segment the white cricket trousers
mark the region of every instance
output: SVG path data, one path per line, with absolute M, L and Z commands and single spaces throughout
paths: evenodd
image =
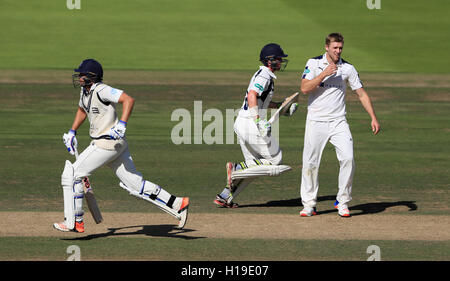
M 120 180 L 128 187 L 135 189 L 136 191 L 140 191 L 143 179 L 141 173 L 137 172 L 128 148 L 127 144 L 122 146 L 119 150 L 108 150 L 97 147 L 94 143 L 91 143 L 79 156 L 73 165 L 74 169 L 74 178 L 79 179 L 90 176 L 95 170 L 105 165 L 109 166 L 115 173 Z
M 282 152 L 279 146 L 278 142 L 274 136 L 261 137 L 258 129 L 253 119 L 238 116 L 234 124 L 234 130 L 237 136 L 247 167 L 255 165 L 254 159 L 258 159 L 264 164 L 278 165 L 281 164 L 282 158 Z M 232 195 L 229 197 L 229 201 L 233 199 L 256 178 L 248 178 L 240 181 Z
M 341 204 L 345 204 L 351 200 L 352 184 L 355 169 L 355 165 L 353 153 L 353 141 L 349 126 L 345 118 L 339 120 L 324 122 L 307 120 L 305 130 L 303 154 L 303 162 L 301 186 L 301 197 L 303 206 L 308 207 L 315 207 L 317 202 L 317 195 L 319 187 L 319 176 L 318 174 L 322 153 L 328 141 L 335 147 L 337 157 L 340 166 L 338 182 L 338 193 L 336 199 Z
M 259 133 L 258 129 L 253 119 L 238 116 L 234 124 L 234 130 L 237 135 L 245 161 L 251 162 L 255 159 L 264 159 L 268 161 L 273 165 L 277 165 L 281 164 L 282 158 L 282 152 L 279 146 L 278 142 L 274 136 L 266 137 L 261 137 Z

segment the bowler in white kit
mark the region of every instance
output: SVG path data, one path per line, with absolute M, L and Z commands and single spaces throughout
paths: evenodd
M 61 178 L 64 202 L 64 221 L 53 224 L 54 228 L 61 231 L 67 231 L 84 232 L 83 210 L 82 205 L 84 196 L 82 179 L 89 176 L 97 169 L 105 165 L 112 169 L 120 181 L 119 185 L 131 194 L 154 204 L 159 208 L 179 220 L 178 227 L 183 228 L 186 222 L 189 203 L 189 197 L 177 197 L 169 193 L 158 185 L 143 178 L 142 174 L 137 172 L 131 156 L 129 150 L 125 135 L 127 123 L 132 111 L 135 101 L 132 97 L 121 90 L 109 86 L 103 83 L 103 69 L 100 63 L 93 59 L 85 59 L 75 71 L 73 78 L 74 86 L 81 86 L 79 103 L 71 129 L 62 138 L 70 154 L 76 155 L 77 147 L 77 141 L 76 136 L 77 130 L 88 117 L 90 125 L 89 133 L 92 140 L 89 146 L 79 155 L 74 163 L 67 160 Z M 122 104 L 122 114 L 119 120 L 116 111 L 116 104 Z
M 304 209 L 299 214 L 305 218 L 316 214 L 317 195 L 319 186 L 319 168 L 323 150 L 328 141 L 335 147 L 337 157 L 340 166 L 338 182 L 338 192 L 334 206 L 338 209 L 338 214 L 343 217 L 350 217 L 350 212 L 347 204 L 351 201 L 352 186 L 355 169 L 352 134 L 346 119 L 346 105 L 345 100 L 347 83 L 353 91 L 355 91 L 362 105 L 369 115 L 371 120 L 370 126 L 375 136 L 380 130 L 380 126 L 373 108 L 371 101 L 360 80 L 358 73 L 353 65 L 341 58 L 344 42 L 343 36 L 339 33 L 331 33 L 326 37 L 325 44 L 326 52 L 322 55 L 308 60 L 302 76 L 301 87 L 302 94 L 308 95 L 308 110 L 304 137 L 303 160 L 301 187 L 301 198 Z

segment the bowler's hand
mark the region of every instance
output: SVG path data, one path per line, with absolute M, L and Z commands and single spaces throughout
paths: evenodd
M 332 63 L 330 64 L 326 67 L 322 73 L 323 75 L 327 77 L 332 75 L 336 74 L 338 68 L 337 68 L 336 64 Z
M 372 120 L 371 123 L 372 131 L 375 136 L 379 131 L 380 131 L 381 127 L 377 120 L 375 119 L 376 120 Z

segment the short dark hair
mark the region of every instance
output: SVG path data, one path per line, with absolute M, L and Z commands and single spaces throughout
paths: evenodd
M 325 40 L 325 44 L 328 46 L 331 42 L 340 42 L 344 43 L 344 38 L 341 33 L 332 33 L 328 35 Z

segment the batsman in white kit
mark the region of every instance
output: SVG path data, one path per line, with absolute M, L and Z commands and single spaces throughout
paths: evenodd
M 239 193 L 257 177 L 266 176 L 277 176 L 287 171 L 291 170 L 291 166 L 281 165 L 282 159 L 282 153 L 277 140 L 271 133 L 271 123 L 275 120 L 274 116 L 268 121 L 266 117 L 268 108 L 279 108 L 277 114 L 283 113 L 283 115 L 291 116 L 296 111 L 298 106 L 297 99 L 297 94 L 281 103 L 273 102 L 275 71 L 283 71 L 287 63 L 286 55 L 278 44 L 272 43 L 264 46 L 260 53 L 260 60 L 263 64 L 257 72 L 252 77 L 241 108 L 234 124 L 234 130 L 237 135 L 245 161 L 238 163 L 229 162 L 226 164 L 227 180 L 226 186 L 221 193 L 216 196 L 214 202 L 218 207 L 231 208 L 237 208 L 238 204 L 233 201 Z
M 302 76 L 301 91 L 308 96 L 308 110 L 305 129 L 303 155 L 303 161 L 301 187 L 301 198 L 304 209 L 299 214 L 304 217 L 309 217 L 317 214 L 316 210 L 317 196 L 319 185 L 319 178 L 318 173 L 322 153 L 328 141 L 334 145 L 340 166 L 338 182 L 338 192 L 334 206 L 338 210 L 338 214 L 343 217 L 350 217 L 348 203 L 351 199 L 352 186 L 355 167 L 353 148 L 353 139 L 346 118 L 346 111 L 345 96 L 347 84 L 355 91 L 362 105 L 371 118 L 371 126 L 373 134 L 378 134 L 380 126 L 374 111 L 370 98 L 364 89 L 357 72 L 354 66 L 341 58 L 344 41 L 343 36 L 339 33 L 331 33 L 325 40 L 326 53 L 322 55 L 308 60 Z
M 129 151 L 125 134 L 127 123 L 134 105 L 134 99 L 121 90 L 113 88 L 103 83 L 103 69 L 100 63 L 93 59 L 85 59 L 75 71 L 73 81 L 75 87 L 81 87 L 79 105 L 71 128 L 68 133 L 63 135 L 63 140 L 70 154 L 75 155 L 77 151 L 77 145 L 76 132 L 87 117 L 91 126 L 89 132 L 92 141 L 88 147 L 79 155 L 74 163 L 67 160 L 61 177 L 64 202 L 64 221 L 53 225 L 57 230 L 66 231 L 84 232 L 83 211 L 83 199 L 84 195 L 83 180 L 90 175 L 97 169 L 105 165 L 109 166 L 113 170 L 120 181 L 119 185 L 132 195 L 152 203 L 178 220 L 178 228 L 183 228 L 186 223 L 188 213 L 189 197 L 177 197 L 169 193 L 158 185 L 143 178 L 142 174 L 137 172 Z M 122 104 L 122 114 L 119 120 L 116 111 L 117 103 Z

